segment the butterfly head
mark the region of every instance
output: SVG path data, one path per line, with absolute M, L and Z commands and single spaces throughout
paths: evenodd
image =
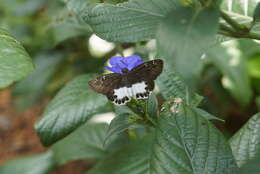
M 121 69 L 121 72 L 124 74 L 128 73 L 130 71 L 126 68 L 122 68 L 124 69 Z
M 122 74 L 128 73 L 130 71 L 137 66 L 144 63 L 140 56 L 136 55 L 131 55 L 133 56 L 123 57 L 119 56 L 111 58 L 109 61 L 111 67 L 107 67 L 107 66 L 104 68 L 115 73 Z

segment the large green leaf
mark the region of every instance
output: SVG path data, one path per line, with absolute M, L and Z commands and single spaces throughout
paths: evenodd
M 113 153 L 108 156 L 98 163 L 93 169 L 86 173 L 89 174 L 148 174 L 150 169 L 150 162 L 152 142 L 150 138 L 148 138 L 143 140 L 132 143 L 127 145 Z
M 172 173 L 179 174 L 227 174 L 238 174 L 238 168 L 232 155 L 232 152 L 224 136 L 206 119 L 192 108 L 185 106 L 176 109 L 178 110 L 174 113 L 167 109 L 161 115 L 156 134 L 156 140 L 153 147 L 152 161 L 151 165 L 152 173 L 157 174 L 168 174 Z
M 241 167 L 241 174 L 259 174 L 260 172 L 260 168 L 259 161 L 260 163 L 260 158 L 259 156 L 251 160 L 247 161 L 247 163 Z
M 160 118 L 158 127 L 156 127 L 156 135 L 151 139 L 139 140 L 133 144 L 130 144 L 111 154 L 106 158 L 98 163 L 88 174 L 123 174 L 173 174 L 237 174 L 238 170 L 230 148 L 223 135 L 206 119 L 196 111 L 184 105 L 183 107 L 178 113 L 174 113 L 167 109 L 162 114 Z
M 255 115 L 240 129 L 230 140 L 231 147 L 235 158 L 239 167 L 241 167 L 251 160 L 257 157 L 259 157 L 260 153 L 260 113 L 259 113 Z
M 170 100 L 176 98 L 181 98 L 185 103 L 190 104 L 194 106 L 197 106 L 200 102 L 202 99 L 202 97 L 192 92 L 185 84 L 183 80 L 178 73 L 173 71 L 170 67 L 171 66 L 166 65 L 164 68 L 163 72 L 162 72 L 157 81 L 158 82 L 157 84 L 159 87 L 161 93 L 166 100 Z
M 0 166 L 0 173 L 3 174 L 45 174 L 49 172 L 55 167 L 55 163 L 53 159 L 53 155 L 51 151 L 49 152 L 43 153 L 39 155 L 35 155 L 30 157 L 21 158 L 16 160 L 11 161 L 2 166 Z
M 19 42 L 15 39 L 6 31 L 2 29 L 0 29 L 0 89 L 6 87 L 12 83 L 21 79 L 27 75 L 27 74 L 33 70 L 33 65 L 31 60 L 29 56 L 25 50 Z
M 32 0 L 28 0 L 24 1 L 18 0 L 1 0 L 3 8 L 7 10 L 13 16 L 21 16 L 30 15 L 36 12 L 40 9 L 44 7 L 47 3 L 47 1 L 45 0 L 36 0 L 38 1 Z
M 85 15 L 83 17 L 87 23 L 91 25 L 95 33 L 102 38 L 109 41 L 122 42 L 134 42 L 151 39 L 155 37 L 157 26 L 160 20 L 170 11 L 176 8 L 179 4 L 177 0 L 159 0 L 161 1 L 153 0 L 131 0 L 128 2 L 122 3 L 115 5 L 105 3 L 97 5 L 90 9 L 86 9 Z
M 83 124 L 93 115 L 97 113 L 103 112 L 106 107 L 107 99 L 102 95 L 93 92 L 88 86 L 88 82 L 94 75 L 82 75 L 73 80 L 66 85 L 55 97 L 48 105 L 46 109 L 43 114 L 42 118 L 36 123 L 35 127 L 43 144 L 47 146 L 52 144 L 58 140 L 64 137 L 73 131 L 78 127 Z
M 146 107 L 147 107 L 146 109 L 149 116 L 155 119 L 157 119 L 159 115 L 159 110 L 157 98 L 155 94 L 153 92 L 149 97 L 147 101 Z
M 165 64 L 171 65 L 173 69 L 179 73 L 190 86 L 196 86 L 202 64 L 202 60 L 201 57 L 205 49 L 209 47 L 209 43 L 213 43 L 215 39 L 218 29 L 218 10 L 214 8 L 208 8 L 197 11 L 195 9 L 186 7 L 181 7 L 177 9 L 170 12 L 161 23 L 158 29 L 157 38 L 159 52 L 165 60 Z
M 217 68 L 221 71 L 224 76 L 223 85 L 229 90 L 231 94 L 241 105 L 245 105 L 249 103 L 251 99 L 252 95 L 252 91 L 250 87 L 250 81 L 247 73 L 245 61 L 240 57 L 236 55 L 232 55 L 228 54 L 227 49 L 226 49 L 222 47 L 217 47 L 210 49 L 207 53 L 208 57 Z M 232 44 L 230 49 L 234 49 Z
M 106 134 L 108 127 L 108 125 L 104 123 L 87 123 L 62 140 L 55 144 L 54 144 L 53 148 L 54 156 L 55 161 L 59 164 L 63 164 L 70 161 L 74 160 L 83 159 L 97 159 L 103 157 L 106 153 L 106 151 L 103 145 Z
M 134 126 L 134 122 L 135 121 L 131 120 L 131 116 L 133 116 L 133 114 L 125 113 L 120 113 L 122 114 L 118 114 L 111 122 L 107 131 L 106 136 L 104 143 L 105 146 L 109 145 L 116 139 L 125 131 L 129 129 Z
M 78 36 L 90 36 L 92 32 L 91 31 L 90 27 L 79 19 L 75 14 L 72 14 L 66 10 L 61 10 L 54 19 L 51 24 L 51 29 L 53 33 L 55 45 L 70 38 L 72 38 Z
M 98 0 L 62 0 L 66 5 L 69 11 L 72 11 L 74 13 L 79 13 L 84 9 L 89 6 L 92 2 L 96 1 Z

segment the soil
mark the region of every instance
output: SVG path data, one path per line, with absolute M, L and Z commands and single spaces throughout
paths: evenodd
M 45 100 L 40 104 L 33 108 L 27 110 L 23 112 L 17 112 L 12 106 L 12 100 L 13 98 L 9 88 L 4 90 L 0 91 L 0 147 L 0 166 L 11 160 L 21 157 L 37 154 L 46 151 L 47 149 L 41 145 L 41 143 L 34 129 L 34 125 L 35 121 L 39 118 L 44 108 L 48 102 Z M 74 161 L 56 169 L 56 170 L 50 174 L 82 174 L 86 172 L 90 165 L 85 161 Z

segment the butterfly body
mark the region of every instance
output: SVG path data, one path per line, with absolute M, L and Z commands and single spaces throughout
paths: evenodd
M 116 104 L 121 105 L 125 104 L 133 98 L 136 99 L 143 99 L 148 98 L 149 95 L 154 88 L 154 81 L 157 77 L 162 72 L 163 64 L 162 60 L 158 59 L 149 61 L 139 65 L 130 71 L 122 70 L 123 74 L 115 73 L 105 74 L 90 80 L 89 85 L 95 92 L 100 93 L 106 95 L 109 100 Z

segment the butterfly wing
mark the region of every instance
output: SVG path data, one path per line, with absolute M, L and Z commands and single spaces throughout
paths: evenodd
M 147 98 L 152 90 L 154 89 L 154 80 L 159 76 L 162 71 L 163 67 L 163 61 L 159 59 L 154 60 L 150 61 L 149 61 L 139 65 L 133 69 L 128 73 L 126 78 L 128 83 L 131 84 L 132 95 L 134 96 L 131 96 L 138 99 L 141 98 Z
M 133 69 L 128 73 L 129 80 L 133 83 L 136 81 L 138 82 L 143 81 L 152 81 L 156 79 L 159 76 L 163 69 L 163 61 L 159 59 L 154 59 L 156 60 L 152 60 L 139 65 Z M 132 78 L 133 77 L 135 78 Z
M 149 61 L 139 65 L 126 74 L 120 74 L 114 73 L 102 75 L 93 79 L 91 79 L 88 83 L 91 89 L 98 93 L 106 95 L 108 99 L 119 105 L 127 103 L 132 98 L 147 98 L 150 93 L 154 87 L 154 81 L 159 75 L 162 71 L 163 65 L 163 61 L 158 59 Z
M 89 81 L 88 82 L 90 88 L 96 92 L 99 93 L 106 95 L 107 95 L 112 91 L 117 88 L 118 88 L 121 82 L 122 77 L 121 74 L 113 73 L 109 73 L 111 74 L 105 74 L 92 79 Z

